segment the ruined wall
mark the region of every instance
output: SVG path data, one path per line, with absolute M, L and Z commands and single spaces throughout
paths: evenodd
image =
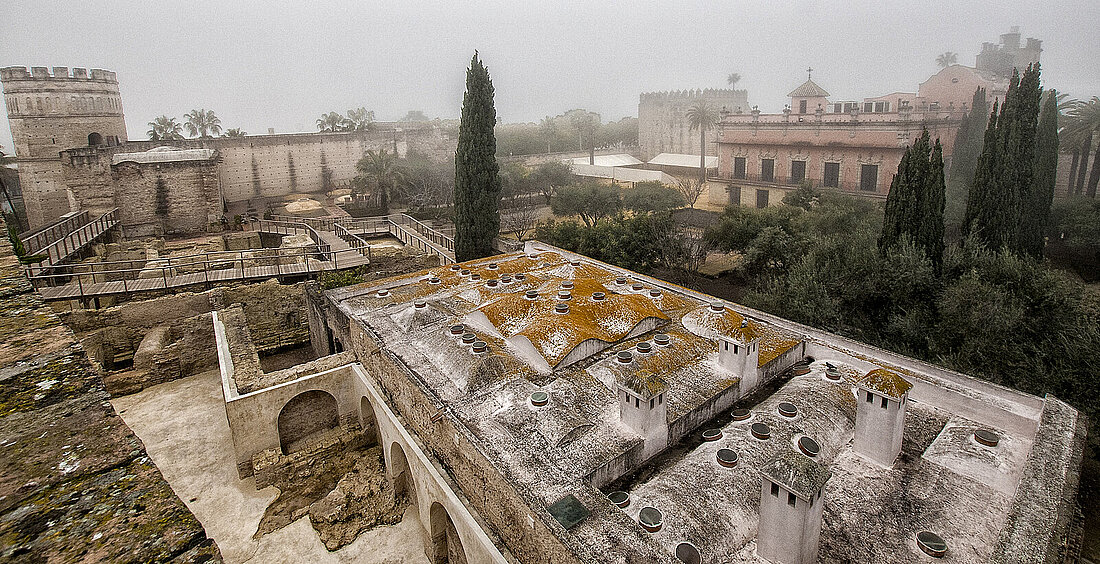
M 691 130 L 686 114 L 687 110 L 694 105 L 705 102 L 717 109 L 725 109 L 731 112 L 749 111 L 746 90 L 717 89 L 644 93 L 640 95 L 639 110 L 639 143 L 643 160 L 648 160 L 663 152 L 689 154 L 699 154 L 699 130 Z M 712 131 L 708 136 L 707 155 L 716 155 Z

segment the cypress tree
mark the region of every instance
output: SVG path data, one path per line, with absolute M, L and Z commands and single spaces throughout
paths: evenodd
M 932 145 L 928 131 L 924 130 L 920 138 L 905 150 L 888 195 L 883 226 L 878 245 L 882 251 L 900 245 L 904 239 L 916 245 L 939 269 L 943 255 L 944 211 L 946 190 L 941 146 L 938 140 Z
M 1036 257 L 1042 257 L 1044 245 L 1044 235 L 1050 215 L 1056 179 L 1058 158 L 1058 114 L 1056 91 L 1050 90 L 1047 95 L 1039 117 L 1035 139 L 1033 176 L 1025 208 L 1021 214 L 1020 235 L 1020 245 L 1022 251 Z
M 961 123 L 954 143 L 950 175 L 952 179 L 967 183 L 972 181 L 982 147 L 983 139 L 988 117 L 989 110 L 986 89 L 978 87 L 973 96 L 970 111 L 964 117 Z
M 488 72 L 475 51 L 467 76 L 466 90 L 463 102 L 455 164 L 455 255 L 459 262 L 488 256 L 493 253 L 492 240 L 498 235 L 500 226 L 499 205 L 502 186 L 496 159 L 494 89 Z

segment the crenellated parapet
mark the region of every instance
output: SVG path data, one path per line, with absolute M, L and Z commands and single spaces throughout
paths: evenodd
M 649 92 L 640 94 L 640 102 L 655 101 L 657 102 L 678 100 L 687 101 L 703 98 L 709 99 L 722 98 L 743 98 L 747 99 L 747 90 L 727 89 L 717 89 L 709 88 L 707 89 L 693 89 Z
M 101 69 L 93 69 L 89 70 L 85 68 L 75 67 L 70 70 L 68 67 L 30 67 L 29 72 L 27 67 L 17 66 L 0 68 L 0 80 L 7 81 L 40 81 L 47 80 L 51 81 L 74 80 L 104 82 L 117 84 L 116 72 Z

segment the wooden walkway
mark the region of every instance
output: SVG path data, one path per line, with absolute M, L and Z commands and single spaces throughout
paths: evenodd
M 32 277 L 49 271 L 73 257 L 110 230 L 116 228 L 119 224 L 117 207 L 91 220 L 88 210 L 67 214 L 57 221 L 34 232 L 20 235 L 20 239 L 28 255 L 44 255 L 44 259 L 27 267 L 28 274 Z

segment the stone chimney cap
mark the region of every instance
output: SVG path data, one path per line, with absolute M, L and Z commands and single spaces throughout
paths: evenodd
M 877 368 L 868 372 L 864 375 L 855 379 L 855 384 L 862 388 L 899 401 L 912 387 L 912 383 L 893 371 L 881 368 Z
M 800 498 L 807 500 L 812 499 L 831 477 L 831 473 L 826 467 L 791 449 L 785 449 L 778 453 L 761 468 L 761 473 L 773 482 L 779 484 Z

